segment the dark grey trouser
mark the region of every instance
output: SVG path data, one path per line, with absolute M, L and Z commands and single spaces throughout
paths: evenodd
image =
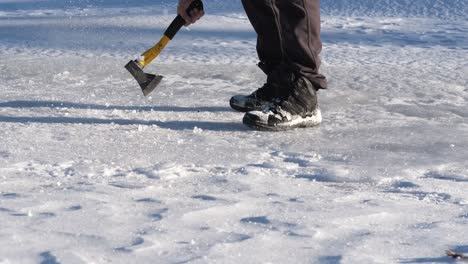
M 323 89 L 327 88 L 327 81 L 324 75 L 319 74 L 320 60 L 320 54 L 322 47 L 320 36 L 320 0 L 242 0 L 243 5 L 248 17 L 258 36 L 257 41 L 257 50 L 260 61 L 265 67 L 267 72 L 277 69 L 290 71 L 308 78 L 313 84 L 316 89 Z

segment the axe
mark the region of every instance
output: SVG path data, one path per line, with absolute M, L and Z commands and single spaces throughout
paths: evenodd
M 166 30 L 163 36 L 158 43 L 148 50 L 142 54 L 143 60 L 136 59 L 128 62 L 125 67 L 132 75 L 136 80 L 140 86 L 143 92 L 144 96 L 146 96 L 152 92 L 159 84 L 164 76 L 146 73 L 142 70 L 154 60 L 174 37 L 181 28 L 186 23 L 184 19 L 179 15 L 178 15 L 172 22 Z M 203 4 L 201 0 L 196 0 L 187 8 L 187 13 L 194 9 L 203 10 Z

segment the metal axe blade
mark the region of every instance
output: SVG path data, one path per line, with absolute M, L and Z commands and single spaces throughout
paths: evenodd
M 158 86 L 161 81 L 163 77 L 164 76 L 145 73 L 141 67 L 140 68 L 140 63 L 136 60 L 130 60 L 125 66 L 125 67 L 132 75 L 137 81 L 141 88 L 144 95 L 145 97 L 149 94 Z

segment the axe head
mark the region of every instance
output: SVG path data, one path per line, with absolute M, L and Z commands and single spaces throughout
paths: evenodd
M 141 88 L 144 95 L 145 97 L 149 94 L 158 86 L 161 81 L 163 77 L 164 76 L 145 73 L 137 60 L 132 60 L 125 65 L 125 67 L 132 75 L 137 81 Z

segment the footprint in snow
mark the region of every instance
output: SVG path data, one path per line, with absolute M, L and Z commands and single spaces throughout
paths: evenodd
M 295 176 L 295 178 L 300 179 L 304 179 L 315 182 L 323 182 L 325 183 L 338 182 L 338 181 L 337 177 L 325 169 L 317 169 L 313 171 L 313 172 L 305 174 L 299 174 Z
M 77 211 L 82 209 L 82 206 L 80 205 L 74 205 L 72 206 L 71 206 L 67 208 L 66 207 L 66 211 Z
M 46 251 L 39 254 L 42 259 L 40 263 L 41 264 L 60 264 L 60 263 L 54 255 L 49 251 Z
M 318 259 L 317 263 L 330 264 L 338 263 L 342 263 L 342 256 L 338 255 L 334 256 L 323 256 Z
M 132 248 L 143 244 L 145 243 L 145 240 L 141 237 L 136 237 L 131 243 L 129 246 L 120 247 L 118 248 L 114 248 L 114 252 L 115 251 L 126 253 L 130 253 L 134 251 L 133 250 Z
M 462 214 L 458 217 L 464 219 L 468 219 L 468 213 L 463 213 L 465 214 Z
M 393 183 L 392 183 L 391 187 L 397 189 L 417 188 L 421 187 L 420 186 L 411 182 L 407 181 L 397 181 Z
M 237 233 L 229 233 L 225 239 L 224 237 L 223 243 L 229 243 L 227 244 L 242 242 L 251 238 L 253 238 L 250 236 L 245 234 Z
M 24 213 L 12 213 L 9 215 L 13 216 L 20 217 L 28 216 L 28 214 Z
M 1 193 L 1 198 L 6 199 L 15 199 L 19 197 L 20 196 L 16 193 L 3 193 L 2 195 Z
M 433 192 L 415 191 L 404 191 L 400 189 L 390 189 L 392 190 L 387 190 L 383 192 L 390 193 L 401 194 L 408 197 L 423 201 L 440 202 L 445 202 L 449 201 L 452 197 L 450 194 L 444 193 Z
M 5 158 L 5 159 L 10 157 L 10 153 L 6 151 L 0 151 L 0 158 Z
M 295 203 L 304 203 L 304 200 L 301 198 L 291 198 L 287 200 L 290 202 Z
M 217 198 L 212 196 L 206 195 L 194 195 L 196 196 L 192 196 L 191 198 L 205 201 L 214 201 L 218 200 Z
M 426 173 L 423 178 L 430 178 L 434 179 L 441 180 L 456 182 L 468 182 L 468 177 L 466 176 L 459 175 L 453 174 L 446 174 L 439 172 L 435 171 L 431 171 L 427 173 Z
M 168 208 L 164 208 L 156 212 L 149 215 L 149 216 L 152 220 L 156 222 L 157 221 L 159 221 L 163 219 L 164 218 L 163 215 L 164 213 L 168 212 L 169 209 Z
M 411 228 L 423 230 L 428 230 L 436 228 L 440 222 L 431 222 L 433 223 L 427 222 L 423 222 L 421 223 L 417 223 L 411 226 L 413 227 Z
M 271 223 L 271 221 L 265 216 L 259 216 L 257 217 L 251 217 L 243 218 L 239 221 L 242 223 L 248 224 L 261 225 L 270 225 Z
M 55 213 L 49 212 L 43 212 L 36 214 L 40 217 L 44 218 L 48 218 L 55 217 L 56 215 Z
M 155 203 L 160 204 L 161 202 L 161 201 L 151 198 L 143 198 L 135 200 L 136 202 L 143 203 Z
M 1 207 L 0 208 L 0 212 L 7 212 L 5 213 L 13 212 L 13 210 L 7 208 Z
M 124 189 L 129 189 L 133 190 L 142 189 L 146 188 L 146 186 L 136 185 L 137 184 L 121 183 L 116 182 L 108 184 L 110 185 L 117 188 Z
M 315 163 L 321 159 L 321 156 L 317 154 L 310 155 L 306 155 L 299 153 L 285 153 L 276 151 L 276 152 L 271 153 L 271 156 L 276 157 L 277 157 L 283 160 L 283 162 L 296 164 L 297 166 L 302 167 L 310 167 L 314 165 Z
M 287 231 L 283 233 L 285 234 L 284 235 L 291 237 L 304 238 L 308 238 L 311 236 L 309 235 L 305 235 L 297 233 L 293 231 Z

